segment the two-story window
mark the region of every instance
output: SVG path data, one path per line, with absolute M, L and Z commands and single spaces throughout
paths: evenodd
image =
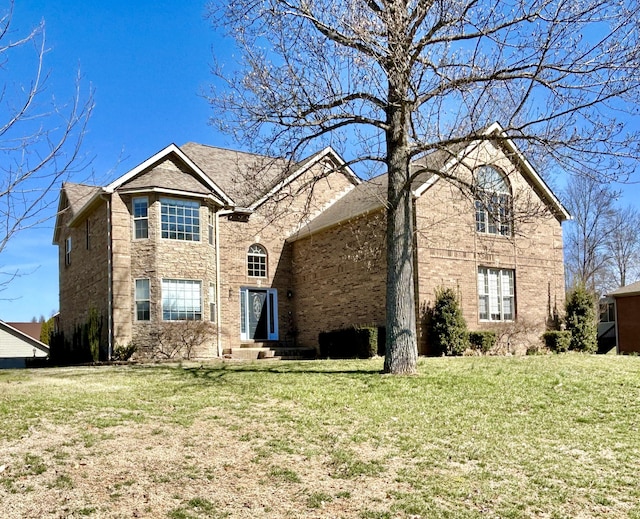
M 202 282 L 198 280 L 172 279 L 162 279 L 162 319 L 166 321 L 181 320 L 201 320 L 202 316 L 202 303 L 201 286 Z
M 133 207 L 134 229 L 134 239 L 144 239 L 148 238 L 148 197 L 135 197 L 132 202 Z
M 512 232 L 512 196 L 508 185 L 503 175 L 497 170 L 490 166 L 482 166 L 475 171 L 475 193 L 476 231 L 482 233 L 510 236 Z
M 161 216 L 161 234 L 162 238 L 175 240 L 196 241 L 200 241 L 200 203 L 196 201 L 179 199 L 160 198 Z
M 497 269 L 481 267 L 478 270 L 478 290 L 479 316 L 480 320 L 489 321 L 511 321 L 515 319 L 515 306 L 514 271 L 509 269 Z

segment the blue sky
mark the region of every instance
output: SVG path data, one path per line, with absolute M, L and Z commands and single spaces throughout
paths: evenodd
M 218 41 L 205 18 L 205 0 L 120 1 L 94 2 L 70 0 L 16 0 L 13 28 L 19 34 L 23 34 L 45 19 L 48 52 L 45 67 L 50 71 L 49 92 L 61 100 L 68 100 L 73 93 L 75 75 L 79 66 L 85 89 L 95 88 L 95 108 L 84 143 L 84 153 L 93 159 L 92 165 L 75 180 L 103 184 L 127 171 L 172 142 L 180 145 L 190 141 L 222 146 L 234 146 L 228 137 L 217 134 L 207 121 L 213 112 L 200 94 L 212 81 L 210 70 L 212 51 L 222 58 L 230 51 Z M 2 271 L 9 272 L 19 269 L 22 275 L 0 293 L 0 319 L 7 321 L 28 321 L 34 316 L 49 316 L 58 309 L 57 247 L 51 244 L 54 220 L 49 220 L 44 226 L 17 235 L 3 252 L 0 261 Z
M 95 108 L 84 143 L 84 153 L 93 159 L 91 166 L 74 180 L 103 185 L 132 168 L 172 142 L 179 145 L 191 141 L 220 146 L 235 147 L 230 138 L 219 134 L 207 123 L 213 112 L 201 94 L 213 80 L 210 71 L 213 53 L 223 62 L 230 59 L 230 47 L 217 37 L 204 17 L 206 0 L 158 1 L 139 0 L 131 1 L 110 0 L 105 2 L 67 0 L 16 0 L 13 29 L 22 35 L 45 19 L 48 51 L 45 66 L 50 72 L 49 93 L 64 101 L 72 96 L 76 71 L 80 68 L 84 89 L 95 88 Z M 0 292 L 0 319 L 7 321 L 28 321 L 34 316 L 49 316 L 58 309 L 58 280 L 57 247 L 51 244 L 54 220 L 50 219 L 45 225 L 22 233 L 10 242 L 0 258 L 0 270 L 4 272 L 20 271 L 21 275 Z M 638 189 L 629 189 L 625 200 L 634 204 Z

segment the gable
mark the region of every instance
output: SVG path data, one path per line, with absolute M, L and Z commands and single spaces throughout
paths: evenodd
M 140 187 L 134 188 L 139 190 L 154 188 L 164 189 L 160 186 L 156 186 L 151 183 L 153 176 L 162 183 L 172 185 L 180 185 L 178 189 L 172 187 L 164 188 L 186 194 L 193 193 L 205 193 L 222 207 L 231 207 L 236 203 L 208 176 L 204 173 L 200 167 L 179 148 L 175 144 L 171 144 L 134 168 L 104 188 L 105 192 L 110 193 L 125 187 L 133 191 L 132 183 L 138 182 Z M 197 191 L 189 191 L 180 181 L 187 178 L 184 173 L 193 178 L 188 180 L 188 186 L 197 189 Z M 145 174 L 154 171 L 151 176 L 144 179 Z M 201 186 L 206 187 L 205 192 Z
M 49 347 L 46 345 L 11 326 L 4 322 L 0 321 L 0 358 L 30 358 L 34 357 L 43 358 L 49 356 Z
M 206 195 L 211 192 L 210 188 L 197 176 L 174 156 L 170 155 L 160 162 L 120 185 L 117 191 L 141 191 L 157 189 L 162 189 L 176 191 L 181 191 Z

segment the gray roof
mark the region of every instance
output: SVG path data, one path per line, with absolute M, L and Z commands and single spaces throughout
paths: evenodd
M 382 174 L 357 186 L 326 209 L 314 219 L 289 238 L 294 240 L 334 226 L 340 223 L 381 209 L 385 206 L 387 199 L 388 175 Z M 418 173 L 412 182 L 412 189 L 417 189 L 430 179 L 452 156 L 451 152 L 438 150 L 416 161 L 411 165 L 414 170 L 426 169 Z
M 91 199 L 97 192 L 101 190 L 101 187 L 66 182 L 62 184 L 69 204 L 69 208 L 72 216 L 78 213 Z
M 282 179 L 283 173 L 287 166 L 287 161 L 244 152 L 229 150 L 190 142 L 179 148 L 216 184 L 241 207 L 247 207 L 260 198 Z
M 608 294 L 610 296 L 616 297 L 620 297 L 636 295 L 640 295 L 640 281 L 627 285 L 620 288 Z

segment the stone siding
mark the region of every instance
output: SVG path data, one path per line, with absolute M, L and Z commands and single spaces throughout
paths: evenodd
M 64 334 L 66 340 L 70 341 L 76 328 L 83 325 L 87 322 L 90 309 L 95 308 L 102 318 L 103 345 L 107 343 L 108 331 L 108 256 L 107 205 L 105 201 L 101 201 L 82 221 L 69 228 L 70 213 L 64 212 L 61 216 L 62 225 L 58 250 L 59 268 L 60 312 L 60 329 Z M 65 241 L 70 236 L 72 240 L 71 261 L 68 266 L 65 262 Z

